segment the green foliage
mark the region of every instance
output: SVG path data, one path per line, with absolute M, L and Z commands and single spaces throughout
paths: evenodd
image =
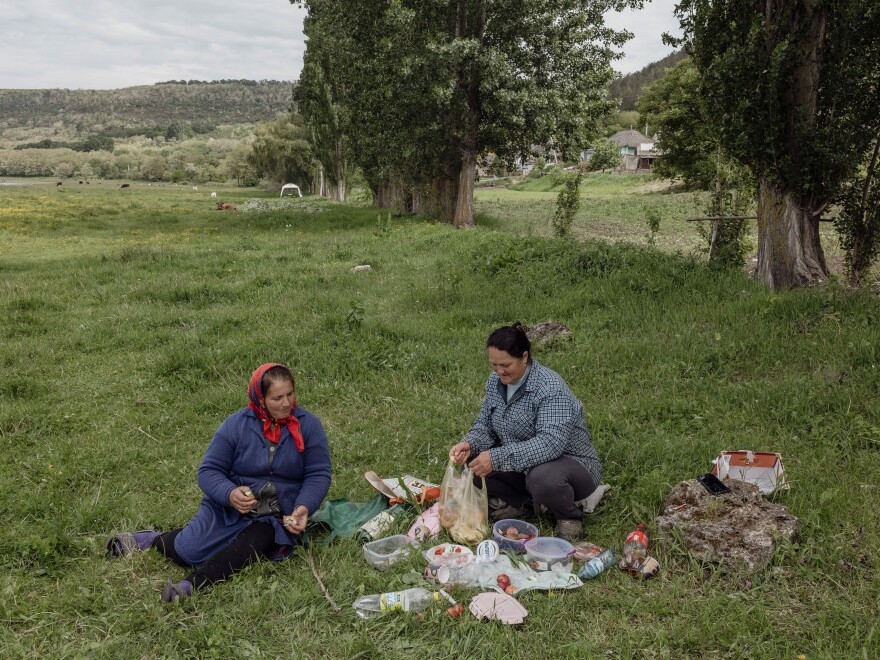
M 112 137 L 131 137 L 133 129 L 150 138 L 164 133 L 168 127 L 169 110 L 173 112 L 174 122 L 191 125 L 196 133 L 205 133 L 208 126 L 248 123 L 273 119 L 278 113 L 289 110 L 292 84 L 288 82 L 268 81 L 230 81 L 190 84 L 173 82 L 111 90 L 42 89 L 38 90 L 0 89 L 0 127 L 51 127 L 59 124 L 76 129 L 78 133 L 103 134 Z
M 547 163 L 544 158 L 539 156 L 540 157 L 535 158 L 533 162 L 532 169 L 528 172 L 527 178 L 534 179 L 541 177 L 544 173 Z
M 280 117 L 274 121 L 258 125 L 248 162 L 263 176 L 278 184 L 293 182 L 311 182 L 316 165 L 308 138 L 308 131 L 299 115 L 294 112 Z
M 337 125 L 347 132 L 344 146 L 363 172 L 380 204 L 390 205 L 392 191 L 405 196 L 415 189 L 430 189 L 443 217 L 460 225 L 471 225 L 472 171 L 479 157 L 491 151 L 506 162 L 528 157 L 534 144 L 551 145 L 566 156 L 578 153 L 596 131 L 598 119 L 612 107 L 603 92 L 612 75 L 611 47 L 623 45 L 627 35 L 605 26 L 601 11 L 642 4 L 637 0 L 616 0 L 598 7 L 586 0 L 538 0 L 526 3 L 444 2 L 361 0 L 309 0 L 307 24 L 308 99 L 321 102 L 322 110 L 307 113 L 311 128 L 337 135 Z M 455 209 L 449 209 L 450 200 L 458 199 Z
M 594 171 L 602 172 L 607 169 L 617 169 L 621 167 L 622 162 L 622 158 L 619 145 L 612 140 L 604 139 L 600 139 L 593 145 L 593 152 L 588 163 L 590 171 Z
M 659 231 L 661 222 L 661 216 L 658 210 L 652 209 L 647 213 L 646 221 L 649 232 L 647 237 L 648 239 L 648 244 L 653 247 L 656 245 L 656 236 Z
M 554 235 L 559 238 L 570 236 L 574 218 L 580 206 L 580 186 L 582 178 L 582 174 L 579 170 L 575 173 L 566 173 L 563 179 L 562 187 L 557 198 L 556 209 L 553 219 L 553 225 Z
M 752 210 L 755 197 L 754 178 L 749 170 L 723 158 L 719 149 L 716 154 L 715 187 L 706 206 L 706 215 L 711 216 L 744 216 Z M 707 248 L 710 266 L 721 269 L 742 270 L 746 255 L 752 247 L 749 243 L 747 221 L 741 220 L 714 220 L 708 230 L 703 225 L 699 227 L 707 240 Z
M 868 160 L 864 171 L 845 187 L 838 201 L 841 213 L 835 220 L 835 227 L 839 235 L 840 244 L 844 251 L 848 280 L 852 286 L 860 286 L 864 283 L 869 272 L 880 253 L 880 163 L 877 158 L 880 147 L 880 141 L 875 141 L 871 156 Z
M 793 0 L 779 2 L 765 13 L 751 0 L 737 0 L 721 3 L 710 0 L 686 0 L 675 7 L 685 32 L 685 41 L 700 74 L 699 91 L 716 123 L 722 146 L 728 154 L 768 180 L 819 208 L 834 198 L 859 164 L 852 154 L 863 154 L 880 130 L 880 71 L 876 65 L 880 54 L 880 6 L 871 0 L 818 0 L 807 5 Z
M 645 88 L 664 76 L 667 70 L 673 67 L 688 56 L 683 50 L 679 50 L 663 58 L 644 67 L 640 71 L 625 75 L 612 81 L 608 90 L 608 95 L 613 99 L 619 100 L 619 108 L 624 111 L 634 111 L 640 101 Z M 623 123 L 617 128 L 606 135 L 621 130 L 629 128 L 632 122 Z M 632 125 L 639 125 L 638 120 Z
M 686 59 L 667 71 L 664 76 L 646 88 L 638 104 L 639 110 L 648 122 L 655 127 L 659 135 L 656 145 L 661 154 L 651 167 L 656 175 L 665 178 L 682 180 L 688 186 L 710 190 L 714 182 L 716 171 L 715 161 L 720 139 L 718 125 L 701 92 L 699 73 L 691 60 Z

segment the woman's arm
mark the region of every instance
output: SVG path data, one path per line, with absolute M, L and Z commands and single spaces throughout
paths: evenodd
M 304 439 L 305 449 L 302 454 L 304 476 L 302 485 L 293 508 L 294 512 L 300 507 L 306 507 L 306 517 L 318 509 L 328 493 L 331 482 L 331 460 L 329 447 L 325 432 L 318 418 L 313 415 L 302 417 L 301 431 Z
M 494 380 L 490 377 L 486 384 L 484 397 L 481 405 L 481 409 L 470 431 L 464 436 L 463 441 L 468 443 L 470 447 L 470 454 L 471 458 L 490 447 L 494 444 L 489 428 L 489 419 L 493 405 L 492 397 L 490 393 L 490 389 Z
M 198 484 L 207 497 L 216 503 L 225 506 L 230 506 L 230 494 L 238 485 L 229 478 L 235 454 L 236 440 L 233 436 L 233 426 L 228 417 L 217 431 L 216 431 L 197 471 Z

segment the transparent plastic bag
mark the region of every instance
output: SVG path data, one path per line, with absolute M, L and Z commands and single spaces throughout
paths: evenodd
M 482 479 L 482 489 L 475 486 L 473 482 L 473 473 L 470 468 L 457 466 L 454 462 L 450 461 L 442 482 L 439 503 L 439 513 L 441 525 L 448 530 L 453 539 L 462 544 L 473 545 L 479 543 L 488 534 L 488 498 L 484 479 Z

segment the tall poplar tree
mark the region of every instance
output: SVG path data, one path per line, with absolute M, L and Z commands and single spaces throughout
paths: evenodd
M 752 169 L 758 178 L 758 278 L 775 291 L 824 283 L 827 278 L 827 268 L 819 237 L 819 218 L 859 166 L 860 159 L 880 130 L 880 4 L 873 0 L 681 0 L 675 9 L 684 32 L 683 43 L 700 72 L 701 90 L 718 124 L 720 141 L 726 152 Z
M 444 218 L 460 227 L 473 226 L 473 196 L 478 158 L 491 151 L 506 162 L 528 155 L 533 145 L 552 146 L 567 154 L 576 154 L 596 133 L 596 120 L 610 108 L 605 92 L 612 75 L 611 63 L 630 34 L 608 28 L 604 23 L 605 12 L 643 5 L 641 0 L 310 0 L 306 3 L 315 29 L 307 36 L 329 41 L 320 47 L 339 63 L 331 67 L 349 120 L 349 144 L 353 160 L 362 168 L 380 204 L 387 186 L 419 188 L 428 192 Z

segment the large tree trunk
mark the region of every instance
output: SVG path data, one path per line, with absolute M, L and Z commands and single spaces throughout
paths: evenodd
M 334 192 L 334 199 L 340 202 L 344 202 L 346 198 L 346 166 L 344 153 L 343 142 L 341 138 L 336 140 L 335 177 L 335 184 L 336 188 Z
M 476 146 L 465 148 L 462 158 L 462 165 L 457 188 L 457 201 L 452 224 L 458 228 L 474 228 L 473 207 L 474 186 L 477 162 Z
M 763 284 L 775 291 L 827 283 L 828 273 L 819 237 L 819 210 L 801 203 L 790 193 L 783 191 L 762 177 L 758 195 L 758 257 L 757 276 Z

